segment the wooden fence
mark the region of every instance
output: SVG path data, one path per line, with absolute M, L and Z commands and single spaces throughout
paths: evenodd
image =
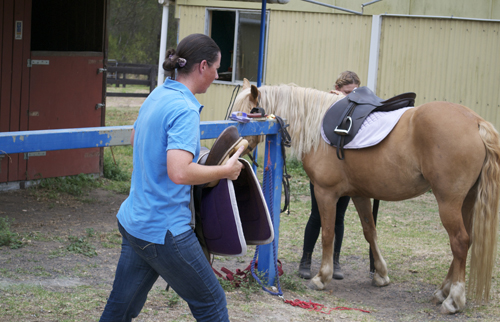
M 158 66 L 155 65 L 124 63 L 116 63 L 116 65 L 107 66 L 107 84 L 113 84 L 118 88 L 121 84 L 123 88 L 127 85 L 144 85 L 149 86 L 149 93 L 134 93 L 108 92 L 105 94 L 108 96 L 135 97 L 147 97 L 152 90 L 156 87 L 157 83 Z M 147 76 L 145 77 L 136 77 L 138 76 Z

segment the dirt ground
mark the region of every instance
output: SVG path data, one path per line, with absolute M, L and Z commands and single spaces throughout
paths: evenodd
M 328 300 L 327 307 L 335 307 L 337 303 L 359 308 L 369 308 L 371 313 L 350 314 L 343 311 L 335 311 L 330 315 L 319 314 L 285 304 L 276 297 L 263 292 L 251 295 L 252 306 L 240 293 L 228 292 L 228 306 L 232 321 L 363 321 L 460 321 L 481 319 L 480 315 L 471 316 L 464 313 L 448 316 L 438 314 L 439 308 L 430 302 L 435 287 L 428 284 L 415 282 L 409 283 L 393 283 L 383 288 L 371 287 L 371 281 L 368 277 L 366 256 L 348 256 L 344 261 L 345 280 L 333 281 L 328 284 L 326 291 L 319 292 L 317 297 L 303 299 L 319 302 Z M 88 228 L 92 228 L 97 232 L 110 232 L 116 230 L 116 212 L 126 196 L 101 189 L 94 189 L 83 202 L 71 197 L 64 197 L 57 200 L 40 200 L 29 190 L 0 192 L 0 216 L 15 219 L 10 229 L 15 232 L 30 232 L 34 237 L 36 234 L 58 236 L 64 238 L 70 235 L 83 236 Z M 67 290 L 79 285 L 88 285 L 103 288 L 110 292 L 120 248 L 104 248 L 97 245 L 98 256 L 90 258 L 82 255 L 69 253 L 62 257 L 51 258 L 48 254 L 64 246 L 59 241 L 40 241 L 35 239 L 26 241 L 28 245 L 16 250 L 0 246 L 0 268 L 13 272 L 20 268 L 30 271 L 33 266 L 43 266 L 49 277 L 29 274 L 8 278 L 0 274 L 0 294 L 3 286 L 14 284 L 37 284 L 52 290 Z M 155 317 L 141 314 L 136 321 L 157 321 L 174 320 L 190 321 L 187 306 L 183 305 L 177 310 L 168 309 L 168 314 Z M 222 265 L 233 271 L 245 268 L 249 263 L 253 254 L 250 250 L 248 255 L 243 259 L 230 259 L 213 263 L 218 270 Z M 281 258 L 285 274 L 296 274 L 298 262 L 288 262 L 286 258 Z M 87 273 L 83 275 L 75 273 L 75 266 L 86 267 Z M 285 291 L 285 299 L 294 299 L 298 295 Z M 319 269 L 320 261 L 313 261 L 313 273 Z M 46 319 L 35 319 L 32 321 L 54 321 L 59 319 L 52 318 Z M 104 303 L 93 314 L 94 318 L 99 315 Z M 165 287 L 165 283 L 160 280 L 156 283 L 161 287 Z M 248 305 L 257 309 L 252 312 Z

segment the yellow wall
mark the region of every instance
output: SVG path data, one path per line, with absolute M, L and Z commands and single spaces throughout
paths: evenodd
M 339 73 L 345 70 L 353 70 L 361 77 L 362 83 L 366 85 L 371 25 L 371 16 L 350 15 L 342 14 L 338 15 L 317 13 L 311 13 L 272 11 L 270 19 L 266 75 L 265 84 L 294 83 L 300 86 L 305 86 L 327 91 L 331 89 Z
M 381 98 L 388 98 L 399 93 L 410 91 L 417 92 L 416 104 L 438 100 L 450 101 L 468 106 L 500 129 L 500 116 L 498 112 L 500 107 L 500 62 L 498 53 L 500 52 L 500 23 L 442 19 L 384 17 L 382 21 L 382 37 L 381 41 L 377 93 Z
M 500 60 L 498 56 L 500 49 L 500 22 L 433 18 L 419 18 L 382 16 L 381 38 L 378 63 L 377 94 L 384 99 L 409 90 L 417 93 L 416 105 L 435 100 L 444 100 L 462 104 L 471 108 L 500 129 L 500 90 Z M 359 74 L 363 86 L 367 83 L 372 17 L 347 14 L 333 14 L 276 10 L 270 10 L 270 19 L 265 84 L 293 83 L 326 91 L 331 89 L 338 74 L 345 70 L 353 70 Z M 201 120 L 219 120 L 224 118 L 235 85 L 212 84 L 206 94 L 198 95 L 199 101 L 206 106 Z M 180 39 L 193 32 L 204 32 L 205 7 L 178 5 L 178 12 L 180 19 Z
M 390 0 L 382 0 L 382 1 L 366 6 L 362 12 L 366 15 L 395 14 L 414 15 L 447 16 L 488 19 L 500 19 L 500 0 Z M 266 4 L 267 10 L 333 13 L 346 13 L 342 11 L 300 0 L 291 0 L 286 4 Z M 178 5 L 200 6 L 207 7 L 221 7 L 242 8 L 261 9 L 262 6 L 260 1 L 255 2 L 241 1 L 187 0 L 175 0 Z M 320 2 L 358 12 L 362 11 L 361 4 L 369 2 L 368 0 L 316 0 Z
M 178 6 L 176 9 L 176 15 L 180 20 L 178 34 L 179 32 L 179 40 L 193 33 L 204 33 L 205 19 L 205 15 L 206 11 L 204 7 L 192 6 Z

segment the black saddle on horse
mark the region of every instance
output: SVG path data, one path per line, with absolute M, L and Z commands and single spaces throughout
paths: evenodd
M 356 89 L 346 96 L 345 98 L 338 101 L 326 112 L 322 122 L 322 130 L 332 146 L 336 146 L 337 150 L 337 156 L 340 160 L 344 160 L 344 151 L 343 147 L 350 142 L 354 138 L 366 117 L 372 112 L 377 111 L 391 111 L 410 106 L 414 106 L 416 94 L 412 92 L 403 93 L 387 100 L 383 100 L 374 94 L 369 88 L 364 86 Z

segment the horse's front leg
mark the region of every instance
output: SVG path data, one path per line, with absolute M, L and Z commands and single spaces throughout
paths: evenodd
M 388 285 L 390 282 L 386 263 L 382 256 L 377 243 L 377 234 L 371 207 L 371 202 L 369 198 L 359 197 L 353 197 L 352 199 L 358 213 L 362 225 L 365 238 L 371 247 L 374 259 L 374 264 L 376 271 L 373 278 L 373 284 L 380 287 Z
M 334 233 L 336 213 L 336 205 L 339 198 L 333 196 L 331 191 L 324 190 L 320 187 L 315 187 L 315 194 L 320 214 L 322 230 L 321 237 L 322 235 L 322 258 L 320 270 L 316 276 L 312 278 L 309 284 L 309 288 L 317 290 L 321 290 L 324 289 L 326 284 L 332 279 L 333 269 L 333 249 Z

